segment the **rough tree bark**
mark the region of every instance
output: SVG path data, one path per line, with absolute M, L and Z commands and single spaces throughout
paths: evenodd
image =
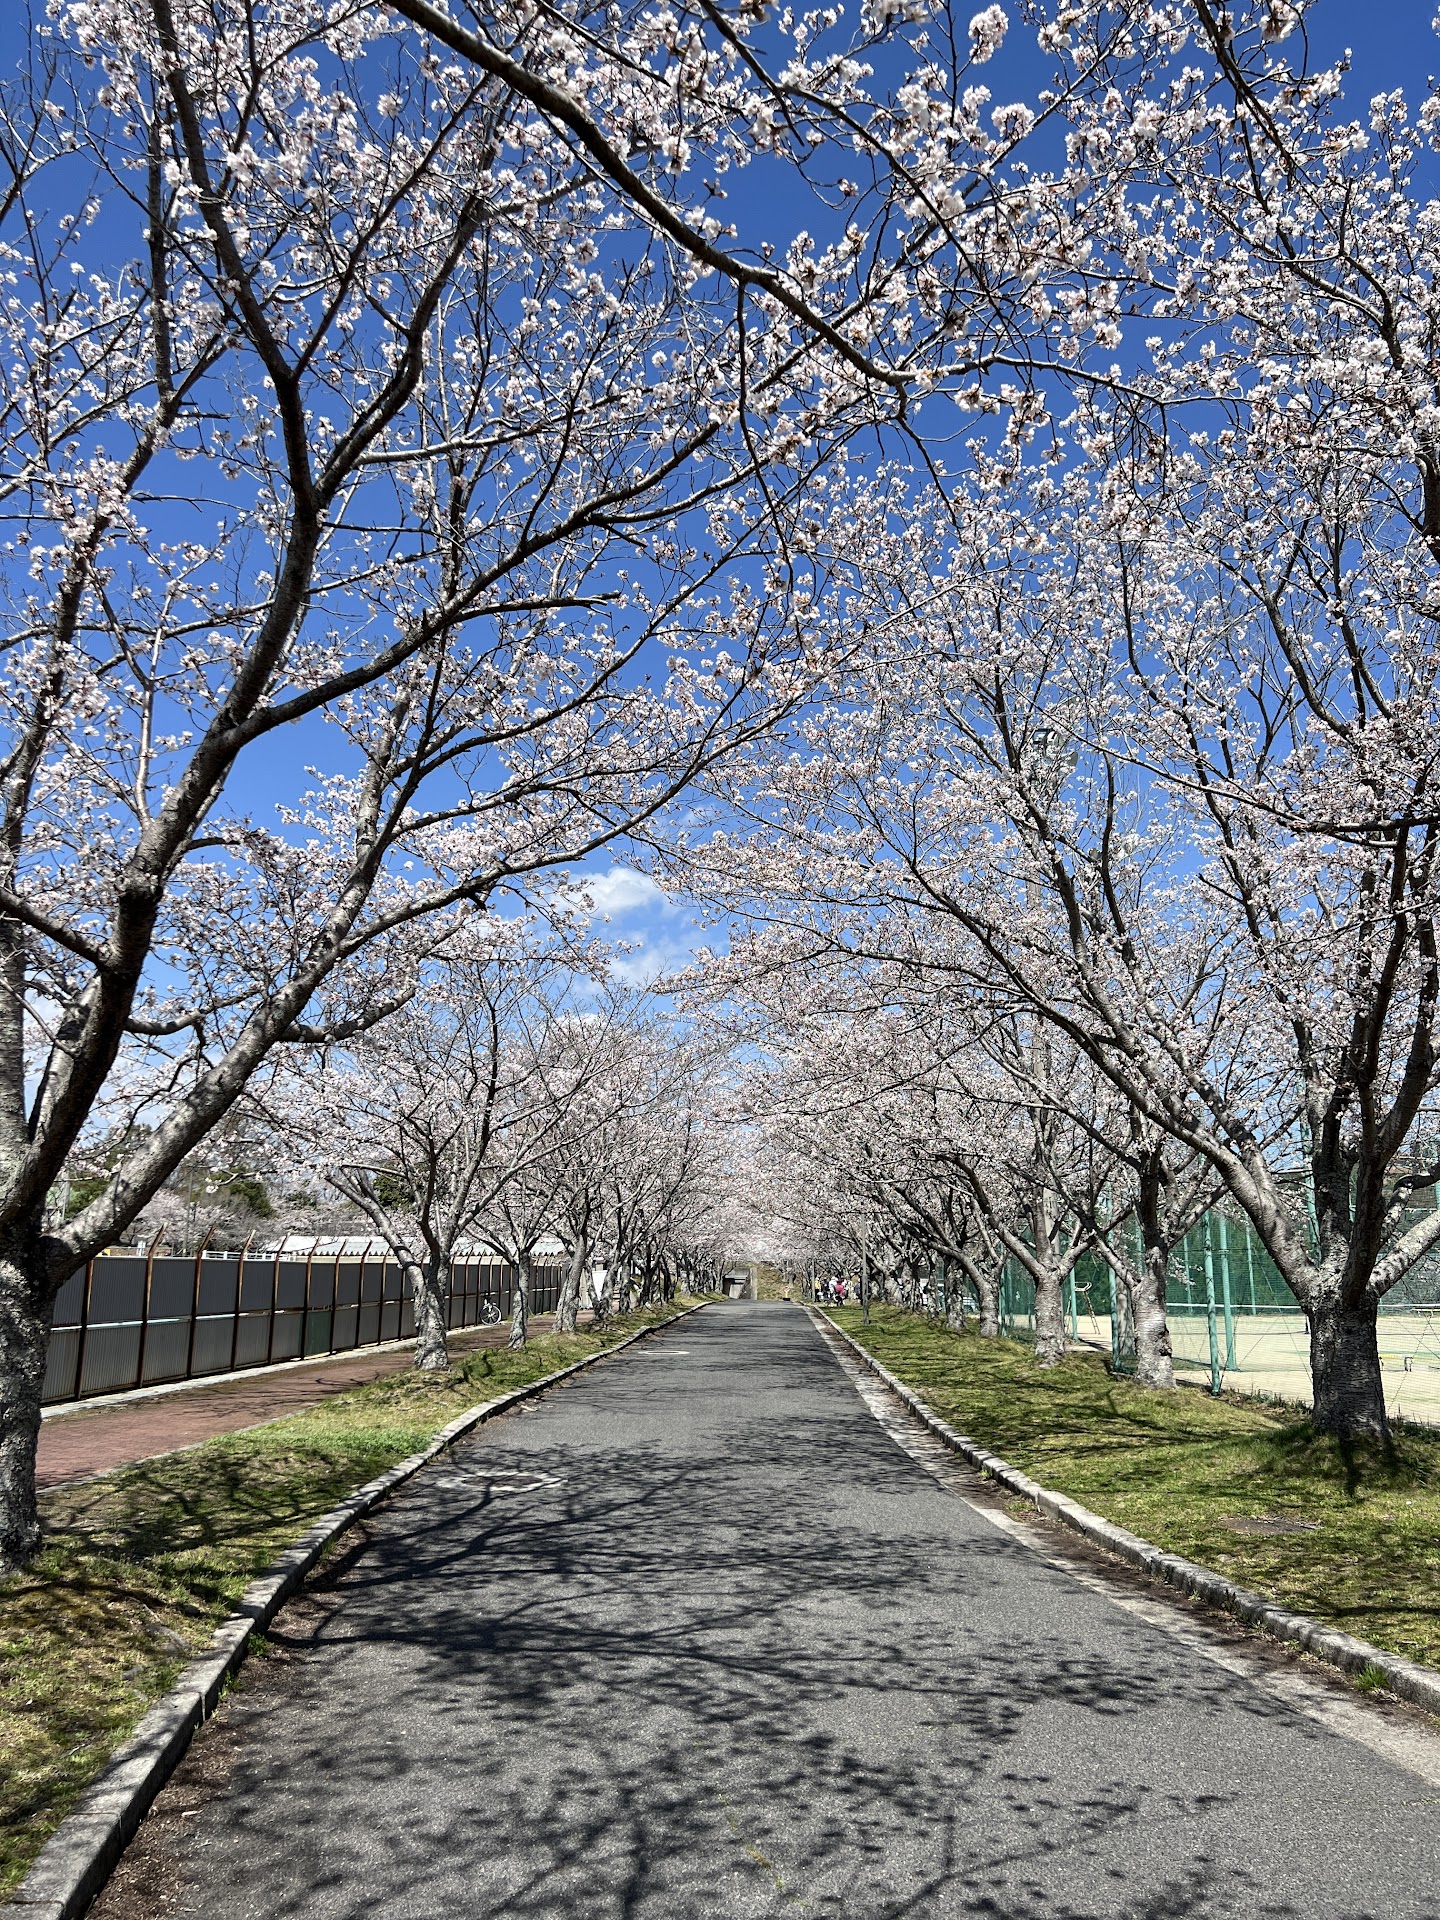
M 981 1337 L 994 1339 L 1000 1336 L 1000 1276 L 998 1271 L 984 1268 L 968 1254 L 961 1257 L 962 1270 L 975 1289 L 977 1305 L 977 1330 Z
M 43 1236 L 38 1229 L 22 1238 L 17 1235 L 0 1253 L 0 1518 L 0 1573 L 23 1567 L 39 1548 L 40 1536 L 34 1467 L 41 1422 L 41 1404 L 56 1290 L 44 1252 Z
M 1037 1262 L 1033 1272 L 1035 1357 L 1038 1364 L 1045 1367 L 1053 1366 L 1063 1359 L 1067 1349 L 1065 1321 L 1064 1280 L 1068 1268 Z
M 949 1258 L 943 1253 L 940 1257 L 940 1283 L 944 1299 L 946 1323 L 950 1330 L 961 1333 L 966 1332 L 967 1322 L 963 1282 L 957 1285 L 951 1272 Z
M 518 1260 L 516 1267 L 516 1282 L 511 1327 L 508 1342 L 508 1350 L 520 1350 L 525 1347 L 528 1333 L 529 1294 L 530 1284 L 530 1257 L 527 1253 Z
M 446 1371 L 450 1366 L 446 1320 L 446 1284 L 449 1274 L 449 1262 L 433 1256 L 423 1261 L 407 1262 L 406 1276 L 412 1290 L 416 1327 L 415 1368 L 424 1371 Z
M 1176 1384 L 1166 1302 L 1169 1248 L 1163 1241 L 1152 1242 L 1147 1235 L 1143 1262 L 1130 1289 L 1135 1340 L 1137 1382 L 1149 1388 L 1172 1390 Z
M 1389 1444 L 1391 1440 L 1378 1347 L 1378 1304 L 1367 1288 L 1358 1301 L 1346 1299 L 1341 1289 L 1315 1288 L 1305 1306 L 1309 1326 L 1314 1430 L 1347 1440 L 1365 1435 Z
M 563 1334 L 573 1334 L 577 1331 L 582 1279 L 588 1255 L 588 1237 L 582 1229 L 577 1235 L 560 1292 L 555 1315 L 555 1332 Z

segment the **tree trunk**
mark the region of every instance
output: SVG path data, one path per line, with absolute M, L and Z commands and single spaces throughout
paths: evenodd
M 1133 1291 L 1133 1315 L 1137 1382 L 1147 1387 L 1173 1390 L 1176 1385 L 1166 1305 L 1166 1289 L 1169 1253 L 1165 1244 L 1146 1244 L 1144 1261 Z
M 1053 1366 L 1063 1359 L 1067 1348 L 1065 1322 L 1064 1282 L 1058 1269 L 1043 1265 L 1035 1278 L 1034 1318 L 1035 1356 L 1038 1364 L 1045 1367 Z
M 423 1371 L 445 1371 L 450 1365 L 447 1340 L 445 1291 L 441 1278 L 442 1271 L 448 1272 L 448 1263 L 443 1267 L 438 1258 L 414 1263 L 407 1264 L 407 1274 L 412 1290 L 416 1320 L 415 1369 Z
M 41 1544 L 35 1479 L 36 1451 L 41 1423 L 41 1400 L 47 1363 L 55 1294 L 46 1269 L 39 1233 L 22 1241 L 17 1236 L 0 1256 L 0 1574 L 16 1572 L 29 1563 Z
M 582 1276 L 588 1252 L 587 1236 L 583 1232 L 578 1235 L 557 1304 L 554 1324 L 555 1332 L 572 1336 L 577 1331 Z
M 647 1249 L 642 1262 L 641 1282 L 636 1300 L 637 1311 L 643 1309 L 651 1305 L 654 1288 L 654 1267 L 652 1253 Z
M 1110 1271 L 1110 1342 L 1117 1369 L 1122 1372 L 1139 1373 L 1140 1361 L 1135 1344 L 1135 1274 L 1129 1266 L 1120 1274 L 1112 1267 Z
M 520 1350 L 526 1346 L 528 1326 L 528 1303 L 530 1283 L 530 1260 L 528 1254 L 518 1261 L 511 1329 L 508 1341 L 509 1350 Z
M 971 1278 L 976 1290 L 978 1307 L 977 1312 L 979 1336 L 986 1338 L 998 1338 L 1001 1332 L 1000 1309 L 1000 1277 L 998 1273 L 985 1273 L 978 1266 L 971 1269 Z
M 1345 1304 L 1337 1291 L 1317 1293 L 1306 1307 L 1310 1336 L 1314 1431 L 1347 1439 L 1366 1436 L 1389 1442 L 1390 1435 L 1378 1349 L 1377 1304 L 1366 1292 L 1359 1304 Z
M 597 1284 L 592 1266 L 590 1285 L 591 1308 L 594 1324 L 598 1327 L 603 1326 L 609 1311 L 609 1291 L 610 1269 L 606 1270 L 606 1279 L 602 1286 Z
M 948 1258 L 942 1255 L 940 1259 L 940 1283 L 946 1324 L 950 1330 L 960 1333 L 966 1332 L 966 1314 L 963 1273 L 957 1282 L 952 1272 Z

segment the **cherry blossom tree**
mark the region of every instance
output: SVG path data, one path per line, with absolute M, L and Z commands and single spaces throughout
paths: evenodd
M 803 720 L 755 757 L 745 784 L 756 823 L 694 855 L 726 903 L 789 922 L 796 952 L 806 939 L 1016 1002 L 1085 1055 L 1122 1097 L 1136 1135 L 1153 1286 L 1195 1195 L 1162 1227 L 1157 1181 L 1140 1163 L 1162 1138 L 1247 1215 L 1309 1319 L 1315 1426 L 1341 1435 L 1388 1434 L 1375 1331 L 1380 1300 L 1440 1237 L 1440 1217 L 1409 1205 L 1437 1171 L 1412 1143 L 1431 1132 L 1437 1097 L 1434 784 L 1436 516 L 1433 209 L 1416 182 L 1437 116 L 1432 98 L 1411 118 L 1397 95 L 1380 98 L 1357 124 L 1337 104 L 1339 75 L 1286 76 L 1274 51 L 1221 36 L 1211 48 L 1234 93 L 1228 110 L 1200 87 L 1151 97 L 1139 122 L 1129 106 L 1097 109 L 1084 135 L 1167 191 L 1117 204 L 1117 228 L 1166 289 L 1144 366 L 1069 418 L 1067 461 L 1002 472 L 977 448 L 975 490 L 928 531 L 916 521 L 869 538 L 867 644 Z
M 543 1157 L 554 1199 L 550 1225 L 570 1256 L 556 1311 L 556 1331 L 574 1332 L 586 1275 L 592 1275 L 598 1251 L 611 1246 L 610 1270 L 618 1270 L 635 1240 L 642 1189 L 655 1196 L 656 1162 L 670 1159 L 675 1142 L 698 1142 L 706 1117 L 698 1111 L 684 1034 L 655 1005 L 652 989 L 627 986 L 612 976 L 585 1009 L 551 1034 L 541 1065 L 561 1119 Z M 677 1251 L 670 1245 L 678 1188 L 667 1213 L 650 1221 L 651 1265 L 668 1263 Z
M 1398 95 L 1378 98 L 1358 125 L 1333 107 L 1334 77 L 1321 75 L 1266 108 L 1212 119 L 1202 140 L 1193 109 L 1156 122 L 1151 157 L 1184 190 L 1209 246 L 1175 288 L 1179 340 L 1157 342 L 1145 389 L 1159 407 L 1204 394 L 1207 414 L 1181 440 L 1099 408 L 1075 423 L 1091 465 L 1070 512 L 1056 515 L 1049 616 L 1089 639 L 1047 684 L 1069 681 L 1052 723 L 1072 744 L 1077 764 L 1052 806 L 1017 771 L 1017 706 L 988 730 L 985 757 L 1012 789 L 1005 806 L 1050 905 L 1024 944 L 985 926 L 986 949 L 1033 993 L 1048 970 L 1050 1003 L 1150 1123 L 1202 1158 L 1250 1219 L 1309 1319 L 1316 1425 L 1327 1432 L 1387 1434 L 1375 1321 L 1382 1298 L 1440 1237 L 1440 1218 L 1409 1206 L 1435 1169 L 1410 1143 L 1431 1130 L 1437 1087 L 1433 749 L 1436 694 L 1434 374 L 1423 348 L 1436 314 L 1432 208 L 1415 183 L 1437 110 L 1432 97 L 1412 120 Z M 1012 636 L 1034 631 L 1017 591 L 1004 618 Z M 1150 862 L 1145 895 L 1125 868 L 1135 852 Z M 1171 233 L 1168 258 L 1179 263 L 1186 235 Z
M 279 1078 L 269 1103 L 276 1138 L 304 1146 L 318 1175 L 359 1210 L 399 1262 L 415 1306 L 415 1366 L 430 1371 L 447 1367 L 446 1313 L 451 1267 L 457 1248 L 495 1208 L 502 1187 L 535 1167 L 546 1140 L 565 1124 L 564 1105 L 540 1064 L 536 1033 L 553 1028 L 576 984 L 603 969 L 604 956 L 589 953 L 570 927 L 549 929 L 530 916 L 508 920 L 479 914 L 470 917 L 420 974 L 415 994 L 405 1006 L 345 1046 L 329 1047 L 317 1060 L 300 1055 Z
M 536 1082 L 547 1089 L 546 1105 L 535 1104 L 504 1134 L 503 1153 L 519 1163 L 477 1219 L 477 1233 L 516 1265 L 519 1275 L 510 1345 L 524 1346 L 529 1312 L 529 1275 L 536 1245 L 546 1235 L 557 1235 L 570 1251 L 570 1269 L 561 1289 L 561 1330 L 573 1330 L 578 1313 L 580 1277 L 596 1247 L 608 1247 L 606 1292 L 622 1312 L 674 1296 L 682 1253 L 693 1244 L 705 1212 L 707 1174 L 714 1157 L 714 1131 L 696 1082 L 694 1052 L 661 1021 L 640 1016 L 621 994 L 606 1012 L 593 1010 L 551 1028 L 536 1051 Z
M 31 1463 L 51 1302 L 70 1269 L 132 1220 L 277 1047 L 349 1040 L 405 999 L 422 959 L 406 929 L 603 845 L 799 697 L 826 634 L 826 554 L 846 543 L 848 438 L 881 426 L 913 436 L 912 400 L 956 383 L 1026 412 L 1013 369 L 1052 352 L 1035 285 L 1069 289 L 1063 340 L 1101 341 L 1113 272 L 1085 267 L 1089 202 L 1067 157 L 1052 192 L 1015 161 L 1048 105 L 996 110 L 970 76 L 1000 51 L 1005 16 L 992 7 L 952 33 L 878 9 L 847 39 L 837 21 L 789 18 L 769 32 L 744 8 L 680 22 L 665 8 L 454 18 L 418 0 L 316 8 L 299 0 L 61 0 L 38 31 L 34 70 L 2 102 L 3 479 L 9 522 L 0 867 L 4 1135 L 0 1230 L 0 1564 L 22 1562 L 37 1540 Z M 818 209 L 811 232 L 741 246 L 716 214 L 726 176 L 761 152 L 784 164 Z M 1055 101 L 1165 58 L 1160 41 L 1071 8 Z M 46 1198 L 90 1128 L 130 1138 L 105 1190 L 55 1232 L 45 1229 Z M 269 787 L 283 811 L 257 818 L 252 797 Z
M 552 1111 L 528 1109 L 516 1116 L 504 1133 L 504 1178 L 497 1183 L 476 1223 L 477 1236 L 514 1267 L 516 1276 L 508 1347 L 520 1351 L 527 1344 L 533 1269 L 537 1246 L 552 1230 L 557 1208 L 558 1168 L 544 1162 L 540 1149 L 542 1138 L 553 1123 Z
M 677 1262 L 684 1249 L 705 1241 L 704 1223 L 719 1182 L 716 1162 L 720 1148 L 715 1109 L 708 1095 L 709 1053 L 671 1016 L 653 1013 L 632 1023 L 616 1062 L 618 1099 L 601 1166 L 600 1207 L 607 1247 L 606 1290 L 621 1310 L 673 1294 L 679 1278 Z
M 348 1042 L 408 999 L 440 921 L 641 825 L 694 778 L 789 711 L 854 633 L 839 564 L 864 529 L 849 444 L 913 449 L 939 482 L 924 423 L 946 391 L 996 423 L 1002 469 L 1042 427 L 1046 369 L 1088 382 L 1128 311 L 1158 298 L 1121 206 L 1149 133 L 1116 117 L 1180 57 L 1172 11 L 1067 7 L 1040 31 L 1055 86 L 995 108 L 975 70 L 1005 56 L 1002 8 L 960 22 L 865 8 L 858 23 L 717 9 L 681 22 L 665 7 L 453 17 L 419 0 L 315 8 L 298 0 L 62 0 L 42 30 L 34 84 L 10 89 L 0 130 L 4 493 L 10 518 L 0 786 L 0 1101 L 0 1565 L 18 1565 L 34 1548 L 33 1452 L 50 1308 L 69 1270 L 129 1223 L 278 1048 Z M 748 243 L 724 228 L 721 181 L 762 153 L 812 198 L 811 231 Z M 104 1190 L 58 1228 L 46 1201 L 89 1131 L 129 1139 Z M 1050 126 L 1063 113 L 1080 129 L 1062 149 Z

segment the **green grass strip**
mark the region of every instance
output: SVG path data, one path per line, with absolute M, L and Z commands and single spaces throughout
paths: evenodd
M 1039 1369 L 1028 1345 L 955 1332 L 922 1316 L 887 1307 L 872 1310 L 872 1326 L 864 1328 L 858 1309 L 840 1309 L 832 1317 L 955 1428 L 1044 1484 L 1167 1550 L 1205 1565 L 1261 1595 L 1416 1661 L 1440 1668 L 1440 1432 L 1408 1425 L 1397 1428 L 1393 1456 L 1372 1445 L 1347 1447 L 1313 1434 L 1303 1412 L 1230 1393 L 1217 1399 L 1190 1388 L 1157 1393 L 1115 1376 L 1101 1354 L 1077 1350 L 1055 1369 Z
M 394 1373 L 265 1426 L 238 1432 L 53 1493 L 45 1500 L 46 1545 L 29 1572 L 0 1584 L 0 1891 L 13 1887 L 74 1800 L 229 1612 L 248 1583 L 341 1498 L 424 1446 L 460 1412 L 544 1377 L 678 1311 L 673 1305 L 611 1320 L 602 1333 L 536 1336 L 521 1353 L 487 1347 L 459 1355 L 449 1375 Z

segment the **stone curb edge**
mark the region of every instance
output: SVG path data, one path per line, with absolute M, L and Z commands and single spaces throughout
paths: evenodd
M 936 1436 L 986 1476 L 1030 1502 L 1040 1511 L 1148 1574 L 1234 1616 L 1267 1636 L 1297 1645 L 1323 1661 L 1351 1673 L 1378 1670 L 1388 1691 L 1440 1716 L 1440 1673 L 1270 1602 L 1205 1567 L 1165 1551 L 1034 1480 L 953 1428 L 832 1319 L 806 1308 L 818 1326 L 839 1338 Z
M 151 1804 L 183 1756 L 196 1730 L 214 1711 L 226 1681 L 242 1663 L 251 1635 L 267 1626 L 336 1538 L 467 1432 L 578 1373 L 703 1309 L 705 1302 L 629 1334 L 624 1340 L 486 1403 L 468 1409 L 441 1429 L 425 1449 L 404 1459 L 332 1508 L 242 1593 L 237 1611 L 217 1626 L 209 1650 L 188 1664 L 170 1691 L 150 1709 L 48 1839 L 25 1878 L 0 1907 L 0 1920 L 79 1920 L 102 1888 Z

